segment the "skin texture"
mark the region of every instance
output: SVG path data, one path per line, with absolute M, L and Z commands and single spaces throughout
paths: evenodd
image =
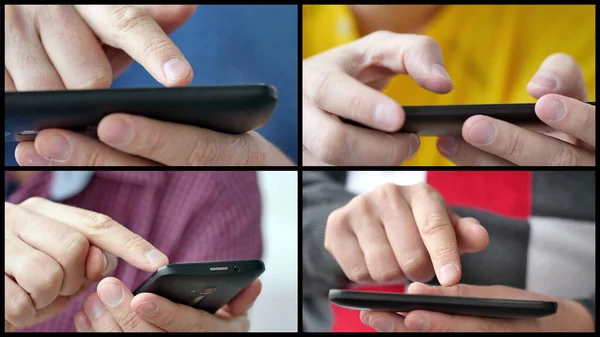
M 502 286 L 474 286 L 461 284 L 450 287 L 430 286 L 420 283 L 412 283 L 406 291 L 411 294 L 474 297 L 551 301 L 558 302 L 558 309 L 555 315 L 534 319 L 496 319 L 451 315 L 421 310 L 417 310 L 406 313 L 396 313 L 369 311 L 362 311 L 360 315 L 362 322 L 381 332 L 410 332 L 414 331 L 429 332 L 594 332 L 594 323 L 590 315 L 583 306 L 573 301 L 566 301 L 519 289 Z
M 167 257 L 156 249 L 148 242 L 105 215 L 52 202 L 35 196 L 17 205 L 5 202 L 5 284 L 5 331 L 12 331 L 18 328 L 24 328 L 49 319 L 58 313 L 92 284 L 113 272 L 116 267 L 118 257 L 135 267 L 148 272 L 153 272 L 169 262 Z
M 249 328 L 247 312 L 261 292 L 261 281 L 256 281 L 245 289 L 214 315 L 183 305 L 173 303 L 159 296 L 148 293 L 138 294 L 135 298 L 123 283 L 114 278 L 106 278 L 99 283 L 96 293 L 90 294 L 85 301 L 84 310 L 75 314 L 74 323 L 78 332 L 247 332 Z
M 196 5 L 6 5 L 5 10 L 5 91 L 35 91 L 89 89 L 105 89 L 110 87 L 113 79 L 123 72 L 134 60 L 141 64 L 158 82 L 168 87 L 188 86 L 194 77 L 192 67 L 180 50 L 167 35 L 183 25 L 196 10 Z M 112 114 L 101 120 L 98 131 L 99 139 L 93 139 L 80 134 L 63 130 L 49 129 L 39 133 L 34 142 L 23 142 L 18 145 L 14 155 L 20 166 L 163 166 L 200 166 L 227 165 L 252 166 L 293 164 L 282 152 L 255 132 L 242 135 L 227 135 L 209 130 L 122 114 Z
M 367 282 L 396 282 L 407 279 L 425 282 L 431 280 L 435 274 L 442 285 L 451 286 L 459 282 L 461 275 L 460 254 L 482 251 L 490 241 L 487 232 L 475 218 L 462 218 L 451 211 L 440 194 L 428 184 L 420 184 L 409 186 L 399 186 L 385 183 L 369 193 L 357 196 L 346 205 L 331 213 L 327 221 L 324 244 L 350 280 L 360 283 Z

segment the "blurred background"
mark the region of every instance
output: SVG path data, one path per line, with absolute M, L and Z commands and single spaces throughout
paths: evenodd
M 298 136 L 298 94 L 298 7 L 294 5 L 200 5 L 197 11 L 185 25 L 171 35 L 172 38 L 193 66 L 195 76 L 191 86 L 212 85 L 225 85 L 259 83 L 267 83 L 276 86 L 278 90 L 278 105 L 269 123 L 258 131 L 262 135 L 285 152 L 293 161 L 297 162 Z M 113 83 L 113 88 L 154 87 L 160 86 L 140 65 L 134 64 Z M 5 143 L 5 166 L 17 166 L 14 156 L 15 143 Z
M 249 315 L 251 324 L 250 332 L 298 332 L 298 193 L 298 183 L 297 172 L 259 172 L 259 181 L 262 195 L 263 209 L 263 260 L 267 269 L 261 277 L 263 289 L 261 294 L 250 311 Z

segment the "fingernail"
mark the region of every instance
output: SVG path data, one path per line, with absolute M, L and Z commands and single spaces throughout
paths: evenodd
M 121 146 L 129 144 L 133 138 L 133 129 L 130 123 L 124 118 L 118 117 L 110 118 L 110 122 L 106 128 L 106 131 L 103 135 L 102 140 L 106 143 L 110 145 L 119 145 Z
M 428 320 L 419 317 L 419 318 L 414 319 L 409 322 L 408 328 L 414 331 L 423 332 L 428 331 L 430 327 L 430 324 Z
M 412 134 L 408 137 L 410 137 L 409 142 L 409 151 L 407 160 L 415 157 L 419 148 L 420 140 L 419 136 L 415 134 Z
M 558 83 L 556 76 L 549 72 L 543 71 L 539 71 L 532 79 L 530 82 L 547 89 L 553 89 L 557 87 Z
M 103 305 L 98 298 L 94 296 L 95 297 L 91 297 L 84 307 L 84 310 L 89 318 L 96 320 L 103 314 L 104 310 L 104 306 Z
M 435 74 L 444 78 L 449 81 L 451 81 L 450 77 L 447 71 L 443 65 L 438 63 L 432 63 L 430 68 L 431 72 L 435 73 Z
M 19 161 L 20 162 L 22 166 L 51 166 L 51 162 L 46 159 L 37 153 L 34 149 L 28 151 L 21 155 L 21 157 Z
M 554 99 L 548 104 L 548 108 L 541 111 L 540 114 L 542 118 L 551 121 L 557 121 L 563 118 L 566 112 L 566 107 L 560 100 Z
M 81 332 L 92 332 L 92 329 L 91 324 L 85 315 L 78 315 L 75 323 L 78 331 Z
M 72 151 L 71 145 L 67 139 L 63 136 L 57 135 L 50 138 L 41 148 L 42 155 L 52 161 L 65 161 L 71 157 Z
M 453 264 L 445 264 L 445 265 L 441 267 L 440 272 L 440 283 L 447 284 L 451 283 L 458 275 L 458 268 Z
M 371 319 L 368 315 L 365 319 L 367 322 L 366 324 L 370 326 L 379 332 L 392 332 L 394 328 L 394 324 L 393 320 L 388 317 L 384 317 Z
M 98 294 L 102 301 L 107 304 L 111 306 L 115 306 L 121 303 L 123 297 L 123 293 L 120 286 L 113 284 L 105 284 L 98 288 Z
M 145 254 L 146 257 L 150 264 L 154 266 L 163 265 L 168 261 L 167 257 L 162 253 L 159 251 L 155 249 L 149 249 Z
M 145 301 L 147 302 L 143 302 L 137 306 L 136 306 L 135 310 L 143 316 L 148 317 L 152 316 L 156 314 L 158 310 L 158 307 L 151 301 Z
M 397 111 L 394 106 L 387 104 L 377 104 L 374 116 L 374 122 L 376 126 L 380 129 L 386 130 L 390 130 L 392 126 L 398 125 L 398 119 L 399 117 Z
M 439 138 L 438 147 L 439 151 L 445 156 L 447 157 L 451 157 L 455 156 L 458 151 L 459 146 L 459 142 L 458 138 L 454 137 L 441 137 Z
M 477 122 L 472 128 L 469 134 L 469 140 L 473 143 L 480 145 L 488 144 L 493 141 L 496 135 L 496 129 L 494 125 L 487 121 L 483 120 Z
M 177 58 L 173 58 L 164 63 L 163 69 L 165 76 L 170 80 L 175 81 L 183 79 L 187 77 L 189 73 L 190 69 L 189 64 Z

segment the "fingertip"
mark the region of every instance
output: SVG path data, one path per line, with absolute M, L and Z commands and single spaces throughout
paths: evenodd
M 177 87 L 186 86 L 190 84 L 192 80 L 193 76 L 193 70 L 189 62 L 183 57 L 174 57 L 165 61 L 163 65 L 163 74 L 166 80 L 165 85 L 169 87 Z
M 451 286 L 457 284 L 460 280 L 461 276 L 461 272 L 459 267 L 457 263 L 447 263 L 441 267 L 439 271 L 438 280 L 442 286 Z
M 407 288 L 406 292 L 410 294 L 414 294 L 421 293 L 427 290 L 427 289 L 431 287 L 426 284 L 419 282 L 411 282 Z
M 51 162 L 46 159 L 37 152 L 34 142 L 20 142 L 15 149 L 15 159 L 18 165 L 23 166 L 51 166 Z

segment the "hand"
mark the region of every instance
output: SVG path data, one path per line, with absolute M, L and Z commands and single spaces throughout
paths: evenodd
M 442 285 L 453 285 L 459 282 L 461 275 L 460 254 L 482 251 L 487 245 L 489 240 L 487 232 L 475 218 L 462 218 L 452 212 L 440 194 L 428 184 L 419 184 L 411 186 L 399 186 L 385 183 L 369 193 L 356 197 L 343 207 L 330 214 L 327 222 L 325 234 L 325 246 L 337 261 L 349 279 L 355 282 L 384 282 L 401 281 L 406 277 L 411 280 L 425 282 L 431 280 L 435 274 Z
M 183 24 L 195 11 L 196 5 L 176 6 L 165 6 L 147 5 L 139 6 L 117 5 L 5 5 L 5 91 L 37 91 L 75 89 L 102 89 L 110 87 L 113 80 L 132 63 L 132 58 L 146 68 L 155 79 L 166 86 L 182 86 L 191 83 L 193 73 L 190 64 L 167 35 Z
M 16 161 L 22 166 L 156 166 L 160 165 L 175 166 L 288 166 L 295 165 L 279 149 L 256 132 L 251 132 L 240 135 L 230 135 L 190 126 L 154 120 L 143 117 L 124 114 L 113 114 L 103 118 L 97 129 L 99 140 L 71 131 L 52 129 L 43 130 L 36 137 L 35 142 L 23 142 L 18 145 L 15 152 Z
M 485 318 L 445 314 L 421 310 L 416 310 L 406 313 L 398 314 L 387 312 L 362 311 L 360 315 L 363 322 L 379 331 L 394 332 L 424 331 L 433 332 L 570 332 L 594 332 L 594 322 L 591 316 L 582 305 L 574 301 L 553 298 L 524 290 L 502 286 L 476 286 L 461 284 L 450 287 L 430 286 L 418 283 L 413 283 L 407 289 L 408 294 L 429 295 L 491 298 L 527 300 L 554 301 L 558 303 L 558 309 L 555 315 L 539 318 L 514 319 Z
M 452 82 L 444 67 L 440 48 L 434 40 L 425 36 L 402 34 L 381 31 L 369 35 L 358 40 L 312 57 L 303 61 L 303 155 L 304 165 L 319 165 L 326 164 L 355 166 L 364 165 L 398 165 L 415 155 L 421 142 L 416 134 L 396 133 L 404 124 L 405 116 L 403 109 L 393 100 L 380 92 L 391 78 L 398 74 L 409 74 L 421 87 L 436 93 L 449 93 L 452 89 Z M 362 128 L 344 123 L 342 118 L 360 123 L 373 129 Z
M 169 262 L 166 257 L 145 240 L 104 215 L 70 206 L 58 204 L 38 197 L 29 199 L 17 205 L 5 202 L 5 331 L 12 331 L 19 328 L 24 328 L 45 321 L 58 313 L 73 299 L 86 290 L 90 285 L 111 273 L 116 267 L 118 256 L 137 268 L 152 272 Z
M 587 99 L 587 93 L 581 70 L 573 58 L 565 54 L 559 53 L 550 56 L 542 64 L 538 72 L 528 84 L 527 89 L 530 95 L 538 99 L 535 108 L 536 114 L 542 121 L 556 131 L 546 135 L 519 127 L 490 117 L 480 115 L 471 117 L 463 124 L 462 135 L 464 140 L 454 137 L 442 137 L 438 139 L 438 150 L 457 165 L 478 166 L 510 166 L 514 165 L 527 166 L 595 166 L 595 106 L 584 103 Z
M 237 332 L 247 332 L 249 328 L 247 312 L 262 290 L 260 281 L 256 281 L 250 285 L 214 315 L 182 304 L 177 304 L 157 295 L 149 293 L 144 293 L 134 296 L 122 282 L 114 278 L 106 278 L 99 283 L 96 293 L 89 295 L 84 304 L 84 311 L 77 312 L 74 318 L 74 323 L 78 332 Z

